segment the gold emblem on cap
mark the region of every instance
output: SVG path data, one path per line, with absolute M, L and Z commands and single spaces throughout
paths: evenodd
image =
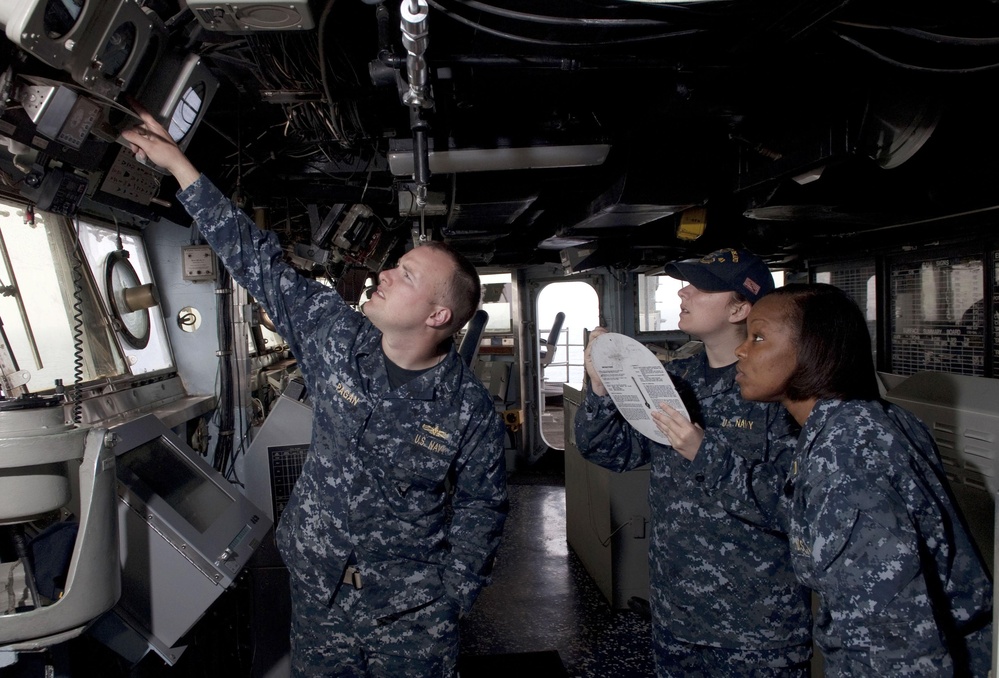
M 719 250 L 703 257 L 700 262 L 705 264 L 709 264 L 717 262 L 722 263 L 726 262 L 724 255 L 727 254 L 731 257 L 731 263 L 739 263 L 739 255 L 737 250 L 729 248 L 730 249 Z

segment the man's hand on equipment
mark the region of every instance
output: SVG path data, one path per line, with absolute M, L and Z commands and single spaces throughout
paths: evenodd
M 142 121 L 139 125 L 123 131 L 121 137 L 128 142 L 137 159 L 141 161 L 147 160 L 165 169 L 177 179 L 181 189 L 188 188 L 201 174 L 193 165 L 159 122 L 139 104 L 133 101 L 132 106 Z

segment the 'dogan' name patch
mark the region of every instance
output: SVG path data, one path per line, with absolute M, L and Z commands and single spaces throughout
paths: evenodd
M 436 453 L 449 453 L 450 447 L 446 444 L 450 439 L 451 435 L 438 426 L 425 422 L 420 425 L 418 431 L 414 434 L 413 442 L 418 445 Z
M 359 396 L 353 392 L 341 382 L 337 384 L 336 389 L 337 393 L 346 401 L 355 407 L 359 401 Z

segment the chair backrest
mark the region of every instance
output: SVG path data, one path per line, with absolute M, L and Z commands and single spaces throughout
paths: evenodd
M 554 319 L 551 330 L 546 340 L 542 340 L 541 367 L 544 368 L 552 362 L 557 348 L 557 343 L 565 317 L 564 312 L 558 312 Z
M 462 340 L 458 349 L 459 356 L 465 361 L 466 365 L 472 366 L 477 356 L 479 348 L 481 337 L 489 318 L 488 313 L 482 309 L 478 309 L 474 314 L 467 327 L 467 330 Z

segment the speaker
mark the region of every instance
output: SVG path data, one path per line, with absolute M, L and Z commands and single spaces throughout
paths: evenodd
M 307 30 L 314 27 L 314 21 L 307 0 L 292 0 L 278 4 L 263 2 L 259 0 L 229 0 L 225 2 L 214 0 L 188 0 L 188 6 L 202 26 L 209 30 L 222 32 L 243 33 L 294 30 Z

